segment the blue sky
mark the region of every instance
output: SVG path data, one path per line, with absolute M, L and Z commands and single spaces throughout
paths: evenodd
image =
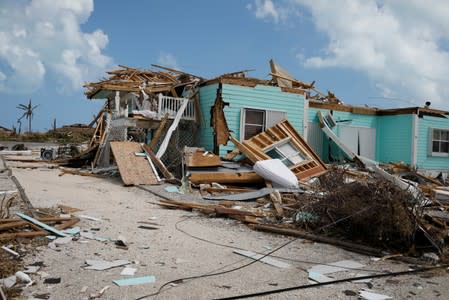
M 449 94 L 449 86 L 445 83 L 449 75 L 449 54 L 448 50 L 449 26 L 449 2 L 436 0 L 426 2 L 417 0 L 343 0 L 339 1 L 311 0 L 168 1 L 44 0 L 1 0 L 0 6 L 0 126 L 12 128 L 21 112 L 15 107 L 32 99 L 33 104 L 38 104 L 33 121 L 33 129 L 43 131 L 50 128 L 55 117 L 58 125 L 89 122 L 102 105 L 102 101 L 91 101 L 84 98 L 82 82 L 101 80 L 107 70 L 119 64 L 149 69 L 151 64 L 161 64 L 205 77 L 213 77 L 224 73 L 247 69 L 255 69 L 249 76 L 268 79 L 270 57 L 296 78 L 308 82 L 316 79 L 318 89 L 324 92 L 331 90 L 347 104 L 390 107 L 423 105 L 426 100 L 432 100 L 432 107 L 449 109 L 449 105 L 444 101 Z

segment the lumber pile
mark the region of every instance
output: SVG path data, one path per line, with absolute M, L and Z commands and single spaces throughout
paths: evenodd
M 98 93 L 103 90 L 132 92 L 139 93 L 142 91 L 149 95 L 149 94 L 160 93 L 168 93 L 175 97 L 178 97 L 177 89 L 196 82 L 200 80 L 201 78 L 191 74 L 176 70 L 156 65 L 153 66 L 164 69 L 166 71 L 151 71 L 119 65 L 118 70 L 108 71 L 109 78 L 96 82 L 91 82 L 84 85 L 87 98 L 92 99 Z
M 52 233 L 45 229 L 37 225 L 32 222 L 18 218 L 4 218 L 0 220 L 0 240 L 8 240 L 18 238 L 31 238 L 35 237 L 51 235 Z M 53 227 L 58 230 L 63 230 L 73 226 L 81 220 L 75 217 L 41 217 L 35 219 L 45 224 Z

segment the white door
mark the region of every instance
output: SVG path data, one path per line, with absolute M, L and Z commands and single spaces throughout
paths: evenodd
M 375 144 L 376 130 L 373 128 L 369 128 L 349 126 L 339 126 L 339 135 L 340 141 L 346 145 L 350 150 L 356 154 L 370 159 L 375 160 Z
M 321 157 L 322 157 L 323 153 L 323 132 L 318 122 L 308 122 L 307 139 L 308 144 L 309 144 L 316 153 Z

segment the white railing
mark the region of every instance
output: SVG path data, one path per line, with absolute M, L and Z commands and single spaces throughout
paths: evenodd
M 166 96 L 159 94 L 158 101 L 158 115 L 159 119 L 167 113 L 169 113 L 169 118 L 174 119 L 176 115 L 182 104 L 186 98 L 178 98 Z M 195 110 L 193 101 L 189 99 L 187 106 L 184 111 L 182 115 L 181 119 L 190 120 L 195 120 Z

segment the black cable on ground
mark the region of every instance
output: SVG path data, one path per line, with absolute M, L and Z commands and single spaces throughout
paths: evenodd
M 280 293 L 294 290 L 311 288 L 341 283 L 357 280 L 369 279 L 387 277 L 391 277 L 419 273 L 426 272 L 431 270 L 445 268 L 449 266 L 449 265 L 442 265 L 434 267 L 426 268 L 421 268 L 413 270 L 404 271 L 388 273 L 372 275 L 355 277 L 342 279 L 319 283 L 295 286 L 286 288 L 276 289 L 266 291 L 240 295 L 220 298 L 215 298 L 215 300 L 221 300 L 242 299 L 246 298 L 253 297 L 263 296 L 276 293 Z
M 265 254 L 261 257 L 253 260 L 248 263 L 236 268 L 230 270 L 219 272 L 187 277 L 181 278 L 164 283 L 158 290 L 157 292 L 139 297 L 135 300 L 139 300 L 158 295 L 164 287 L 170 284 L 186 280 L 202 278 L 214 276 L 221 275 L 233 272 L 242 269 L 255 263 L 286 246 L 291 243 L 297 240 L 298 240 L 298 238 L 294 238 L 279 246 L 269 252 Z M 175 224 L 175 226 L 180 222 L 184 221 L 184 219 L 179 221 Z
M 179 231 L 187 235 L 192 238 L 208 243 L 215 245 L 233 249 L 248 251 L 247 249 L 235 246 L 234 246 L 223 244 L 205 239 L 191 234 L 180 228 L 179 227 L 178 225 L 183 222 L 193 218 L 194 217 L 188 217 L 180 221 L 175 224 L 175 228 Z M 334 265 L 326 263 L 313 261 L 305 261 L 291 258 L 287 258 L 282 256 L 276 255 L 269 255 L 272 257 L 295 262 L 309 264 L 317 264 L 329 266 L 333 266 L 334 268 Z M 382 273 L 383 271 L 369 269 L 363 268 L 345 268 L 343 269 L 351 270 L 371 272 L 378 273 Z M 264 253 L 253 251 L 257 254 L 264 255 Z M 301 269 L 301 270 L 306 271 L 305 269 Z

